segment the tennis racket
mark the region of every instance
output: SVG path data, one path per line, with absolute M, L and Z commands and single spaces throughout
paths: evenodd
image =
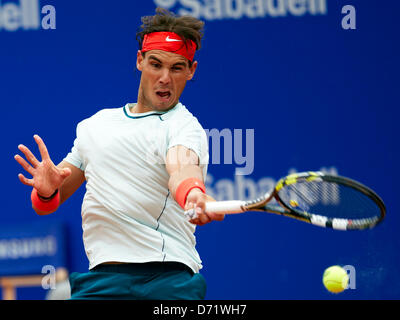
M 317 226 L 342 230 L 360 230 L 374 227 L 384 219 L 386 211 L 383 201 L 374 191 L 358 182 L 345 177 L 325 174 L 321 172 L 303 172 L 289 175 L 279 180 L 272 191 L 257 199 L 249 201 L 219 201 L 206 203 L 206 212 L 229 214 L 241 213 L 249 211 L 260 211 L 278 214 L 297 219 Z M 185 215 L 189 221 L 197 217 L 195 209 L 185 211 Z

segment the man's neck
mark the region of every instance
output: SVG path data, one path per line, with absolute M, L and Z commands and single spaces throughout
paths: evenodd
M 139 102 L 134 105 L 135 106 L 130 107 L 130 112 L 133 113 L 143 113 L 147 112 L 154 111 L 154 110 L 148 107 L 144 106 Z
M 162 112 L 166 112 L 174 108 L 177 104 L 178 103 L 173 104 L 172 106 L 167 109 L 159 110 L 155 109 L 150 106 L 145 105 L 138 101 L 134 106 L 130 107 L 130 112 L 133 113 L 140 113 L 153 112 L 151 111 L 158 112 L 156 111 Z

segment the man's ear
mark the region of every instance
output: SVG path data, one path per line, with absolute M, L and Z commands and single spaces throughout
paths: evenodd
M 136 66 L 139 71 L 142 71 L 142 65 L 144 58 L 141 51 L 139 50 L 138 49 L 137 55 L 137 59 Z
M 190 73 L 188 75 L 187 80 L 192 80 L 193 77 L 197 68 L 197 63 L 198 65 L 197 61 L 195 61 L 191 64 L 193 65 L 188 69 L 190 69 Z

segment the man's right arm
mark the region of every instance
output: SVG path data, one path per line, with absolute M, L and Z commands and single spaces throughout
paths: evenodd
M 65 161 L 62 161 L 58 166 L 58 167 L 63 168 L 68 168 L 71 170 L 71 174 L 63 183 L 60 189 L 60 204 L 61 204 L 71 196 L 85 181 L 84 171 Z

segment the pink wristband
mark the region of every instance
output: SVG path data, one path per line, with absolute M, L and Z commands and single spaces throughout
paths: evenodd
M 31 199 L 33 206 L 37 209 L 41 211 L 51 213 L 49 212 L 53 211 L 58 208 L 58 207 L 60 203 L 60 194 L 58 191 L 56 194 L 53 198 L 48 201 L 43 201 L 45 200 L 40 199 L 36 189 L 34 188 L 32 191 L 31 195 Z
M 188 178 L 181 182 L 177 189 L 176 188 L 175 198 L 178 204 L 183 208 L 185 207 L 187 197 L 190 191 L 195 188 L 199 188 L 204 194 L 206 191 L 204 184 L 200 179 L 194 178 Z

